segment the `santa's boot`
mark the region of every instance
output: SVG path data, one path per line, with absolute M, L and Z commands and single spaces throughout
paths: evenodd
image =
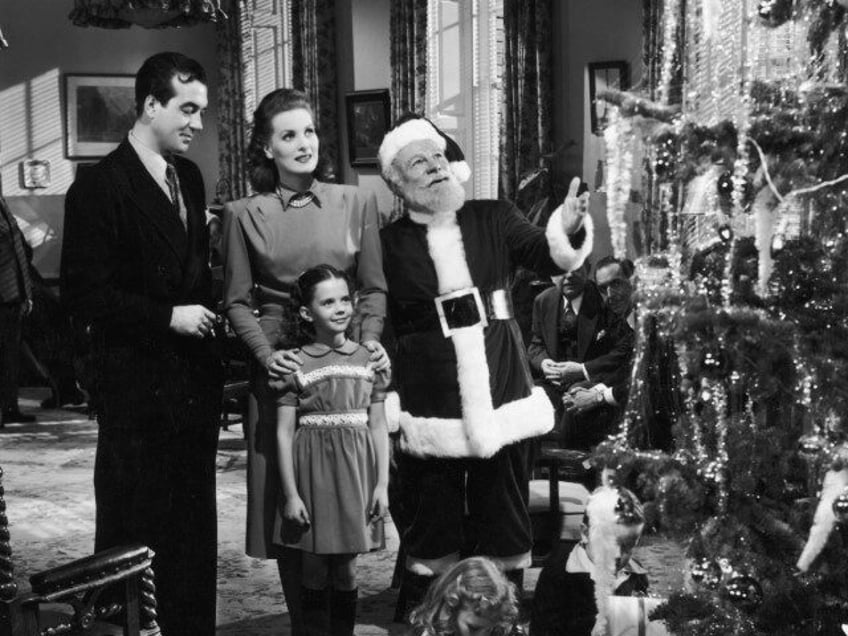
M 340 590 L 332 589 L 330 597 L 330 624 L 332 636 L 353 636 L 357 609 L 357 600 L 358 590 Z
M 330 589 L 315 590 L 304 586 L 301 590 L 301 608 L 303 624 L 306 636 L 331 636 L 330 623 Z

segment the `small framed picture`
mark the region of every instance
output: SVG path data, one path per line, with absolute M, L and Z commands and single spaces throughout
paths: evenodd
M 589 101 L 591 130 L 593 134 L 601 135 L 606 124 L 608 109 L 610 105 L 604 100 L 600 100 L 596 98 L 599 91 L 606 89 L 626 90 L 629 86 L 628 65 L 626 61 L 603 62 L 589 63 L 588 67 L 589 81 Z
M 378 166 L 377 152 L 390 123 L 390 100 L 388 88 L 377 90 L 359 91 L 346 94 L 346 106 L 350 163 L 354 166 Z
M 23 188 L 30 189 L 37 189 L 49 187 L 51 182 L 50 167 L 50 162 L 46 160 L 32 159 L 28 159 L 21 162 L 21 179 Z
M 135 114 L 134 75 L 98 75 L 66 74 L 65 82 L 66 157 L 70 159 L 95 158 L 105 156 L 120 143 L 134 124 Z

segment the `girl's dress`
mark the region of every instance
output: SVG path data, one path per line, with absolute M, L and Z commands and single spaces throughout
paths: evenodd
M 380 339 L 385 311 L 385 285 L 379 238 L 379 217 L 375 195 L 350 186 L 314 181 L 309 191 L 312 198 L 304 205 L 298 202 L 296 193 L 284 190 L 255 195 L 224 205 L 224 304 L 231 326 L 252 355 L 250 412 L 244 425 L 247 448 L 247 512 L 246 551 L 249 556 L 260 558 L 278 558 L 283 556 L 274 532 L 280 484 L 276 453 L 276 408 L 264 368 L 265 359 L 276 349 L 290 349 L 299 346 L 297 308 L 291 294 L 296 278 L 303 270 L 324 262 L 346 271 L 355 283 L 359 298 L 351 332 L 354 339 L 361 342 Z
M 306 530 L 284 521 L 278 507 L 274 536 L 279 543 L 317 554 L 351 554 L 384 548 L 383 519 L 369 523 L 368 513 L 377 479 L 377 459 L 368 423 L 368 408 L 370 404 L 384 400 L 389 377 L 374 372 L 369 363 L 370 352 L 355 342 L 349 340 L 338 349 L 315 343 L 303 347 L 299 353 L 305 364 L 283 384 L 277 398 L 278 405 L 296 406 L 298 419 L 293 441 L 294 472 L 298 491 L 308 511 L 311 524 Z

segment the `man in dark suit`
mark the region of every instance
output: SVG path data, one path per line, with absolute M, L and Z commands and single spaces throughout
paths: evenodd
M 154 561 L 161 628 L 169 636 L 211 636 L 215 631 L 217 537 L 215 495 L 215 459 L 222 388 L 221 365 L 214 342 L 215 314 L 208 308 L 212 305 L 203 181 L 198 166 L 181 156 L 201 127 L 207 96 L 205 71 L 197 62 L 177 53 L 160 53 L 146 60 L 135 77 L 137 121 L 118 148 L 76 180 L 67 194 L 61 280 L 61 295 L 75 321 L 89 332 L 97 376 L 99 433 L 94 478 L 97 509 L 95 549 L 133 542 L 145 543 L 157 553 Z
M 570 393 L 580 388 L 593 387 L 599 383 L 614 387 L 629 374 L 634 344 L 633 332 L 624 321 L 607 308 L 595 284 L 588 280 L 589 266 L 585 262 L 581 267 L 566 273 L 557 284 L 541 293 L 534 302 L 531 342 L 528 351 L 531 369 L 547 391 L 557 410 L 563 447 L 588 450 L 613 432 L 619 408 L 605 403 L 603 392 L 593 391 L 598 408 L 586 413 L 570 412 L 563 407 L 570 405 Z
M 4 199 L 0 196 L 0 409 L 0 428 L 5 423 L 28 423 L 36 421 L 34 416 L 21 413 L 18 404 L 18 383 L 20 363 L 22 330 L 22 319 L 32 310 L 32 286 L 29 274 L 29 266 L 24 238 L 16 221 Z

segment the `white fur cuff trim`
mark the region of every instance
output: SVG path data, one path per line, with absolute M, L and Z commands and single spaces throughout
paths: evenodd
M 385 170 L 393 161 L 398 152 L 404 147 L 413 141 L 426 140 L 434 141 L 442 151 L 446 148 L 446 141 L 430 123 L 423 119 L 411 119 L 389 131 L 384 138 L 378 152 L 381 168 Z
M 581 266 L 585 260 L 592 252 L 593 244 L 594 227 L 592 219 L 587 213 L 584 217 L 583 226 L 585 230 L 585 237 L 582 244 L 579 248 L 573 248 L 569 238 L 562 229 L 562 204 L 552 214 L 547 224 L 546 231 L 546 236 L 549 246 L 551 256 L 555 263 L 564 271 L 571 271 Z
M 554 412 L 552 404 L 542 388 L 534 387 L 530 396 L 504 404 L 493 411 L 493 419 L 485 423 L 485 430 L 475 430 L 472 435 L 466 432 L 466 426 L 460 418 L 415 417 L 406 412 L 400 413 L 401 447 L 403 451 L 418 457 L 490 457 L 503 447 L 520 440 L 543 435 L 554 427 Z

